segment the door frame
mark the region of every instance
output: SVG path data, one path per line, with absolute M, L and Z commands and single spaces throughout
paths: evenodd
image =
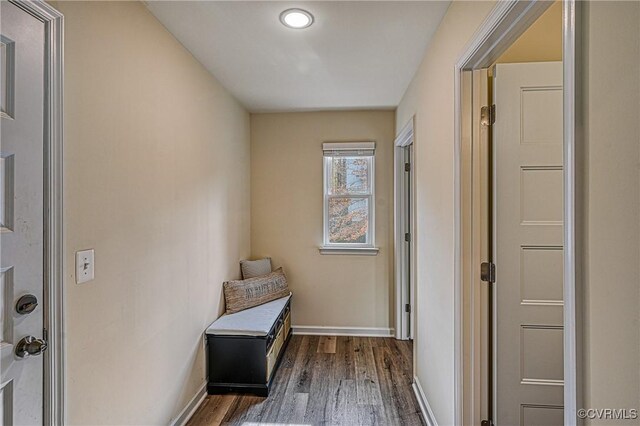
M 474 381 L 479 380 L 478 371 L 473 371 L 474 341 L 480 337 L 475 335 L 468 310 L 473 303 L 465 293 L 463 269 L 471 266 L 475 260 L 464 254 L 464 245 L 471 236 L 467 234 L 466 219 L 470 212 L 462 211 L 473 204 L 467 198 L 471 192 L 467 182 L 462 179 L 470 160 L 463 155 L 463 144 L 470 143 L 470 137 L 473 133 L 473 111 L 469 85 L 471 81 L 470 73 L 475 70 L 489 67 L 552 3 L 542 0 L 505 0 L 496 4 L 486 19 L 473 36 L 455 66 L 455 242 L 455 325 L 454 329 L 455 361 L 455 424 L 462 424 L 473 410 L 474 398 L 480 398 L 474 391 Z M 575 0 L 563 0 L 563 115 L 563 152 L 564 228 L 563 232 L 564 260 L 563 280 L 564 300 L 564 425 L 578 425 L 577 410 L 581 406 L 582 398 L 580 390 L 582 361 L 580 348 L 581 340 L 581 290 L 579 273 L 581 261 L 579 253 L 583 236 L 578 231 L 582 222 L 582 212 L 575 209 L 581 204 L 582 196 L 580 190 L 582 179 L 578 161 L 584 156 L 581 146 L 576 144 L 581 135 L 581 120 L 578 113 L 580 105 L 580 75 L 576 71 L 580 64 L 581 4 Z
M 16 6 L 45 24 L 45 67 L 44 90 L 45 94 L 44 117 L 44 148 L 45 152 L 44 177 L 45 198 L 44 202 L 45 214 L 44 257 L 45 271 L 43 308 L 44 312 L 43 325 L 46 331 L 44 338 L 48 341 L 48 349 L 44 352 L 43 417 L 45 425 L 64 424 L 64 398 L 65 360 L 64 356 L 63 271 L 63 79 L 64 73 L 63 62 L 64 16 L 50 5 L 41 0 L 9 0 Z
M 394 247 L 395 281 L 395 335 L 397 340 L 411 340 L 415 334 L 415 269 L 416 237 L 415 226 L 416 222 L 415 207 L 415 115 L 410 119 L 398 133 L 394 142 Z M 405 192 L 404 150 L 407 146 L 411 146 L 411 153 L 409 161 L 411 165 L 410 184 L 410 214 L 411 220 L 409 224 L 410 233 L 409 250 L 409 271 L 405 266 L 406 255 L 404 234 L 406 229 Z M 407 316 L 404 309 L 407 303 L 410 307 L 410 311 Z M 405 280 L 409 272 L 409 283 Z

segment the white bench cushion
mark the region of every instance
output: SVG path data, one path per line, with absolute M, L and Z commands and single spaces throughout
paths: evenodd
M 264 304 L 231 314 L 225 314 L 212 323 L 206 330 L 206 334 L 211 335 L 259 336 L 266 336 L 274 324 L 283 308 L 291 297 L 291 293 L 290 295 Z

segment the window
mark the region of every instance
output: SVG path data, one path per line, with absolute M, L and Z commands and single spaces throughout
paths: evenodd
M 374 254 L 378 251 L 374 247 L 374 150 L 375 144 L 371 142 L 353 142 L 349 143 L 323 143 L 324 161 L 324 241 L 321 250 L 324 254 L 333 253 L 359 252 L 366 254 Z

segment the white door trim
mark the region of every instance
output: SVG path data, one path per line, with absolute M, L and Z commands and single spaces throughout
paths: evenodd
M 580 129 L 579 118 L 576 113 L 579 105 L 579 83 L 576 72 L 579 51 L 580 5 L 577 0 L 564 0 L 563 20 L 564 126 L 564 248 L 564 292 L 565 296 L 564 333 L 564 406 L 565 426 L 577 425 L 577 410 L 581 401 L 578 384 L 580 376 L 581 356 L 579 352 L 580 320 L 580 288 L 576 278 L 579 263 L 576 248 L 580 243 L 580 236 L 575 233 L 582 217 L 575 210 L 580 201 L 577 182 L 576 161 L 582 153 L 576 151 L 576 138 Z M 489 67 L 552 3 L 541 0 L 507 0 L 498 2 L 474 35 L 455 66 L 455 195 L 455 313 L 454 339 L 455 351 L 455 424 L 462 424 L 465 398 L 464 389 L 464 348 L 470 344 L 463 333 L 464 306 L 462 283 L 462 213 L 461 209 L 462 183 L 461 179 L 462 161 L 461 149 L 463 129 L 462 87 L 463 71 Z
M 575 231 L 582 225 L 582 213 L 575 210 L 582 196 L 578 189 L 582 186 L 576 167 L 580 162 L 583 150 L 576 143 L 577 138 L 583 139 L 579 133 L 582 123 L 577 112 L 581 102 L 580 88 L 582 83 L 580 79 L 581 74 L 576 71 L 580 63 L 581 41 L 581 2 L 574 0 L 565 0 L 563 6 L 563 111 L 564 127 L 563 156 L 564 180 L 563 184 L 564 196 L 564 267 L 563 288 L 565 300 L 564 315 L 564 425 L 578 424 L 577 410 L 582 407 L 581 373 L 582 364 L 581 343 L 582 306 L 576 302 L 582 299 L 579 273 L 581 262 L 578 252 L 583 237 Z
M 63 160 L 63 21 L 63 15 L 48 4 L 41 0 L 29 1 L 10 0 L 13 4 L 45 23 L 45 107 L 44 111 L 45 165 L 45 246 L 44 323 L 47 334 L 48 348 L 44 355 L 44 425 L 64 425 L 64 382 L 65 374 L 63 328 Z
M 405 194 L 404 148 L 414 144 L 414 116 L 405 125 L 396 137 L 394 145 L 394 252 L 395 274 L 395 338 L 401 340 L 406 340 L 412 338 L 414 331 L 415 306 L 414 301 L 414 269 L 415 235 L 409 241 L 410 271 L 406 271 L 406 246 L 404 236 L 406 227 Z M 411 305 L 411 311 L 408 316 L 405 311 L 405 304 Z M 411 207 L 412 211 L 411 219 L 414 223 L 414 203 L 412 199 Z M 410 161 L 412 167 L 414 167 L 413 150 Z M 410 225 L 411 233 L 415 234 L 413 223 Z M 406 283 L 407 272 L 409 272 L 410 281 Z M 411 182 L 411 192 L 414 187 L 413 182 Z M 410 177 L 415 180 L 413 172 Z M 410 288 L 409 295 L 406 288 Z

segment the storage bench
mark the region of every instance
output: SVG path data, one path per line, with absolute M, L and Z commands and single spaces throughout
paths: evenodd
M 268 396 L 269 390 L 274 374 L 291 335 L 291 319 L 290 315 L 291 295 L 267 303 L 232 314 L 224 315 L 210 325 L 206 331 L 208 374 L 208 394 L 216 394 L 230 392 L 243 392 L 252 393 L 262 396 Z

